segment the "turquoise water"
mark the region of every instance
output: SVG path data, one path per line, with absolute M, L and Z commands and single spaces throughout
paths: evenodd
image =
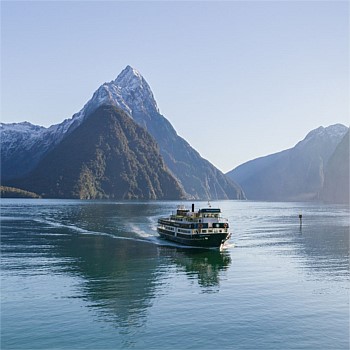
M 115 202 L 1 199 L 1 349 L 349 349 L 349 207 L 301 203 L 271 203 L 240 201 L 213 202 L 212 206 L 220 206 L 228 219 L 234 234 L 223 251 L 183 248 L 159 239 L 156 232 L 157 218 L 174 211 L 178 202 Z M 299 225 L 299 213 L 303 213 L 303 226 Z M 196 202 L 196 207 L 204 207 L 206 202 Z

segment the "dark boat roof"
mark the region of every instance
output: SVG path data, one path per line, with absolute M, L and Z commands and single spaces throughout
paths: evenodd
M 203 209 L 199 209 L 199 212 L 202 213 L 221 213 L 221 209 L 217 208 L 205 208 Z

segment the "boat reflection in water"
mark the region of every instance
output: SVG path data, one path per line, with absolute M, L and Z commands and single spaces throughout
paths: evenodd
M 194 249 L 172 248 L 162 247 L 161 254 L 165 256 L 171 257 L 172 261 L 176 263 L 176 265 L 183 268 L 187 276 L 191 279 L 198 279 L 198 283 L 202 288 L 204 292 L 214 292 L 219 290 L 219 288 L 215 289 L 211 287 L 219 287 L 220 281 L 220 273 L 228 269 L 231 263 L 230 253 L 225 250 L 220 251 L 216 250 L 198 249 Z

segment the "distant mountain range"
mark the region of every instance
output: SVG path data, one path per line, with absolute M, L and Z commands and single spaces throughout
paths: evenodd
M 228 172 L 226 175 L 241 185 L 248 199 L 255 200 L 284 201 L 325 200 L 335 202 L 349 202 L 341 198 L 341 193 L 349 195 L 349 155 L 348 144 L 349 130 L 345 125 L 337 124 L 325 128 L 320 127 L 308 133 L 308 135 L 293 148 L 249 161 Z
M 169 121 L 160 113 L 150 87 L 140 73 L 128 65 L 116 79 L 99 87 L 81 111 L 59 124 L 46 128 L 33 125 L 27 122 L 15 124 L 1 124 L 1 174 L 2 184 L 37 193 L 44 197 L 74 198 L 159 199 L 177 199 L 185 197 L 189 199 L 244 199 L 245 195 L 239 185 L 227 177 L 210 163 L 199 155 L 183 138 L 179 137 Z
M 46 198 L 74 198 L 89 199 L 100 198 L 123 199 L 197 199 L 201 200 L 232 199 L 242 199 L 280 201 L 322 200 L 328 202 L 349 203 L 349 129 L 341 124 L 318 128 L 312 131 L 293 148 L 246 162 L 225 175 L 206 160 L 183 139 L 176 132 L 168 120 L 161 115 L 150 87 L 141 74 L 128 65 L 115 80 L 101 85 L 80 111 L 59 124 L 46 128 L 28 123 L 0 124 L 1 140 L 1 186 L 2 196 L 40 196 Z

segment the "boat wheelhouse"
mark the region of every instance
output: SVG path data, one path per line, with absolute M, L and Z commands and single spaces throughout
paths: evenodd
M 181 244 L 199 247 L 221 247 L 230 237 L 228 220 L 221 216 L 221 209 L 208 206 L 207 208 L 199 209 L 196 213 L 194 210 L 194 204 L 192 204 L 192 210 L 187 209 L 182 205 L 177 208 L 176 213 L 171 215 L 168 217 L 159 219 L 157 228 L 158 232 L 161 237 Z

